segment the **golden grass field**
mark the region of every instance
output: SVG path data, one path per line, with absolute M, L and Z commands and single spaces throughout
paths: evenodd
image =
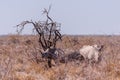
M 39 60 L 41 60 L 41 56 L 38 50 L 39 49 L 38 38 L 37 36 L 26 36 L 10 35 L 6 36 L 1 36 L 0 39 L 0 80 L 120 80 L 120 36 L 91 36 L 93 35 L 85 36 L 64 36 L 62 41 L 60 41 L 57 43 L 57 47 L 62 49 L 63 51 L 64 49 L 65 54 L 69 54 L 71 53 L 78 52 L 80 48 L 84 45 L 101 44 L 105 45 L 101 53 L 101 59 L 99 63 L 93 64 L 88 64 L 83 61 L 75 60 L 68 61 L 67 63 L 60 63 L 59 65 L 55 65 L 51 68 L 49 68 L 48 69 L 47 64 L 45 61 L 41 61 L 38 63 L 35 62 L 36 55 Z

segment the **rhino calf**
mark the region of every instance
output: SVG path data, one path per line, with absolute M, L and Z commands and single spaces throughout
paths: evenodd
M 79 50 L 80 54 L 85 58 L 83 59 L 94 60 L 96 62 L 98 62 L 99 55 L 101 50 L 103 47 L 103 45 L 99 46 L 95 44 L 96 45 L 85 45 Z

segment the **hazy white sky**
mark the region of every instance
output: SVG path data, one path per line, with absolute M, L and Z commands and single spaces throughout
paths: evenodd
M 120 0 L 0 0 L 0 34 L 12 34 L 16 32 L 15 28 L 14 26 L 25 20 L 30 20 L 32 19 L 34 21 L 42 20 L 42 10 L 49 7 L 49 5 L 52 5 L 52 8 L 50 14 L 54 20 L 61 23 L 62 25 L 62 33 L 67 34 L 120 34 Z M 30 31 L 30 29 L 29 27 L 25 29 L 26 32 Z

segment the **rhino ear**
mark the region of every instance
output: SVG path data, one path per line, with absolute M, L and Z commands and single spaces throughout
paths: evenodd
M 40 49 L 41 53 L 45 53 L 49 52 L 49 49 L 46 49 L 45 52 L 42 48 L 41 51 Z
M 101 51 L 104 46 L 105 45 L 98 45 L 100 46 L 96 45 L 93 45 L 93 47 L 97 49 L 99 51 Z
M 97 48 L 99 46 L 95 44 L 95 45 L 92 46 L 95 48 Z
M 96 45 L 93 45 L 94 48 L 99 51 L 101 48 L 101 46 L 99 46 L 95 44 Z

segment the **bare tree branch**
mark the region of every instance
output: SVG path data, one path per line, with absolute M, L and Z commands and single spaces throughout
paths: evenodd
M 58 23 L 54 21 L 53 21 L 51 17 L 49 15 L 49 11 L 50 13 L 51 5 L 48 10 L 46 9 L 44 9 L 43 13 L 45 14 L 47 19 L 44 21 L 33 22 L 32 20 L 30 21 L 24 21 L 21 23 L 17 25 L 17 32 L 20 34 L 23 30 L 26 24 L 32 24 L 33 25 L 33 29 L 36 31 L 39 36 L 39 43 L 42 48 L 44 51 L 48 50 L 49 52 L 47 53 L 52 54 L 50 53 L 54 54 L 55 53 L 57 41 L 62 40 L 62 36 L 60 32 L 60 29 L 58 29 L 62 26 L 58 25 Z M 47 57 L 50 58 L 48 60 L 48 64 L 50 64 L 50 62 L 49 62 L 51 58 Z M 52 46 L 52 50 L 51 48 Z M 53 50 L 55 51 L 52 51 Z

